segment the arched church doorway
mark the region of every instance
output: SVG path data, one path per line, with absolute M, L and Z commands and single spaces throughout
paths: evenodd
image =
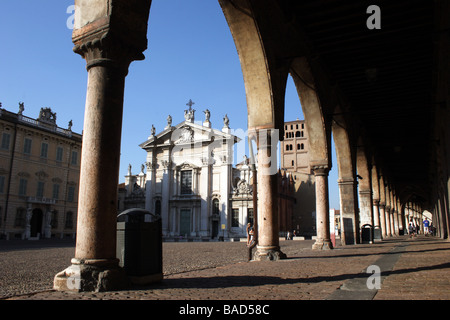
M 41 209 L 37 208 L 32 211 L 32 216 L 30 222 L 30 237 L 38 237 L 41 233 L 42 229 L 43 213 Z

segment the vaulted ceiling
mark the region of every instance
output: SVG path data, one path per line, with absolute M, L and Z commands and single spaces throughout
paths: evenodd
M 432 121 L 434 54 L 433 40 L 434 22 L 434 1 L 425 0 L 353 1 L 331 0 L 282 0 L 278 1 L 252 1 L 253 13 L 262 31 L 278 48 L 277 56 L 281 59 L 302 55 L 306 55 L 321 65 L 322 75 L 316 74 L 318 79 L 326 78 L 331 87 L 339 94 L 339 101 L 348 117 L 353 121 L 353 128 L 348 128 L 358 137 L 362 137 L 364 147 L 395 189 L 396 194 L 404 197 L 403 201 L 410 197 L 426 203 L 431 188 L 429 172 L 432 161 Z M 366 9 L 373 4 L 378 5 L 381 11 L 381 29 L 369 29 L 366 23 L 370 15 Z M 334 108 L 328 108 L 329 116 L 333 116 Z M 271 18 L 266 10 L 271 5 Z M 360 143 L 355 139 L 354 144 Z

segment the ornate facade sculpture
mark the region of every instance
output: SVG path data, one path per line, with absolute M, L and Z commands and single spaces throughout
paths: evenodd
M 205 111 L 203 111 L 205 114 L 205 122 L 209 122 L 210 120 L 210 112 L 207 108 Z
M 233 191 L 234 195 L 242 195 L 246 194 L 251 195 L 253 194 L 253 190 L 252 186 L 250 186 L 246 180 L 239 180 L 235 188 L 233 188 Z
M 164 128 L 166 129 L 171 127 L 172 125 L 172 119 L 171 115 L 168 115 L 167 120 L 167 126 Z
M 46 122 L 49 123 L 56 124 L 56 113 L 54 112 L 52 112 L 51 108 L 41 108 L 40 111 L 38 121 Z
M 229 119 L 227 115 L 228 114 L 226 114 L 223 119 L 224 125 L 225 128 L 229 128 Z
M 186 121 L 193 122 L 195 118 L 195 109 L 192 109 L 192 105 L 195 104 L 195 103 L 190 99 L 188 103 L 185 105 L 189 106 L 189 109 L 185 110 L 184 111 L 184 116 Z

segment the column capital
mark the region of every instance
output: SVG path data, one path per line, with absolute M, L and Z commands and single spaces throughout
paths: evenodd
M 111 37 L 107 34 L 103 34 L 100 38 L 92 39 L 85 39 L 86 41 L 75 44 L 73 51 L 81 55 L 86 61 L 86 69 L 88 70 L 93 67 L 100 66 L 110 67 L 122 70 L 126 75 L 128 72 L 128 68 L 131 62 L 135 60 L 143 60 L 144 56 L 141 51 L 136 48 L 128 46 L 124 46 L 118 38 Z
M 79 0 L 75 0 L 75 23 L 72 38 L 74 45 L 73 51 L 81 55 L 87 61 L 87 69 L 99 65 L 119 68 L 126 72 L 130 63 L 135 60 L 143 60 L 144 56 L 142 52 L 147 49 L 147 27 L 151 0 L 146 0 L 137 2 L 125 0 L 110 0 L 106 1 L 98 0 L 88 2 Z
M 314 175 L 317 176 L 328 176 L 329 170 L 328 166 L 322 165 L 315 165 L 311 167 L 311 171 L 312 170 Z

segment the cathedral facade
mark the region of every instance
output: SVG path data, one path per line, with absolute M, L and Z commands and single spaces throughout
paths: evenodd
M 226 114 L 223 119 L 223 127 L 219 130 L 211 127 L 209 110 L 204 111 L 205 117 L 203 122 L 195 122 L 195 111 L 192 107 L 192 103 L 188 103 L 189 108 L 184 113 L 184 121 L 172 127 L 172 117 L 168 115 L 166 128 L 158 134 L 152 125 L 151 135 L 139 146 L 147 152 L 145 165 L 142 165 L 140 174 L 133 175 L 130 166 L 122 193 L 119 189 L 119 211 L 135 207 L 140 207 L 161 216 L 163 237 L 167 239 L 189 239 L 206 240 L 224 238 L 239 238 L 246 237 L 246 227 L 249 222 L 253 224 L 253 203 L 252 172 L 247 157 L 235 166 L 232 165 L 234 145 L 242 139 L 232 134 Z

